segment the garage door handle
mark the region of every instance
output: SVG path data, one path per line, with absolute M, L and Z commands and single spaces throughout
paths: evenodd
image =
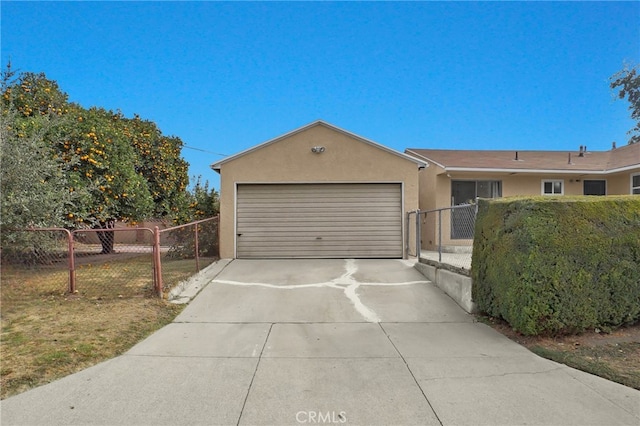
M 316 237 L 316 240 L 320 240 L 323 238 L 321 237 Z
M 243 235 L 242 233 L 238 233 L 237 236 L 239 237 Z

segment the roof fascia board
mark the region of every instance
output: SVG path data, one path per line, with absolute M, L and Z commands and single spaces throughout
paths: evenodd
M 427 167 L 427 164 L 420 160 L 412 156 L 404 154 L 400 152 L 387 147 L 383 145 L 333 125 L 322 120 L 317 120 L 299 128 L 293 130 L 282 135 L 259 144 L 233 155 L 211 165 L 211 168 L 216 171 L 220 171 L 220 166 L 225 163 L 267 146 L 271 144 L 316 126 L 321 125 L 366 143 L 370 145 L 409 161 L 416 163 L 421 168 Z
M 639 167 L 638 165 L 634 165 L 615 169 L 601 170 L 584 170 L 576 169 L 578 170 L 560 169 L 519 169 L 497 168 L 479 168 L 457 167 L 445 167 L 445 172 L 469 172 L 500 173 L 511 173 L 534 174 L 584 174 L 601 175 L 622 172 L 628 170 L 632 170 Z
M 596 170 L 581 170 L 559 169 L 520 169 L 498 168 L 456 167 L 458 166 L 446 166 L 426 156 L 420 154 L 410 149 L 406 149 L 404 153 L 409 153 L 414 156 L 425 161 L 430 162 L 442 168 L 446 172 L 458 171 L 463 172 L 474 172 L 517 173 L 529 173 L 533 174 L 550 173 L 559 173 L 570 174 L 574 173 L 587 174 L 607 174 L 618 173 L 633 170 L 640 167 L 640 163 L 610 169 Z M 623 149 L 623 147 L 618 149 Z
M 404 152 L 409 153 L 417 158 L 423 159 L 425 161 L 433 163 L 433 164 L 442 168 L 445 169 L 445 166 L 435 161 L 430 158 L 424 156 L 410 149 L 406 149 Z
M 319 120 L 311 124 L 321 124 L 338 132 L 340 132 L 355 139 L 359 140 L 387 152 L 409 161 L 416 163 L 420 167 L 427 167 L 427 164 L 417 158 L 403 153 L 390 148 L 386 146 L 343 129 L 321 120 Z
M 284 138 L 289 137 L 314 126 L 320 123 L 321 119 L 313 122 L 299 128 L 293 130 L 284 134 L 248 148 L 235 154 L 221 160 L 211 165 L 212 170 L 220 171 L 220 166 L 225 163 L 267 146 L 279 140 Z
M 636 169 L 640 169 L 640 163 L 637 164 L 631 165 L 630 165 L 612 169 L 608 169 L 607 172 L 610 173 L 615 173 L 629 171 Z

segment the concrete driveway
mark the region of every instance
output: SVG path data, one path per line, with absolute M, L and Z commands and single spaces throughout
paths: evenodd
M 1 402 L 2 425 L 17 424 L 232 424 L 251 425 L 322 424 L 435 425 L 514 425 L 518 424 L 581 425 L 640 424 L 640 392 L 542 359 L 478 322 L 403 260 L 342 260 L 234 261 L 225 266 L 223 262 L 206 271 L 206 286 L 174 322 L 135 346 L 126 354 L 66 378 Z

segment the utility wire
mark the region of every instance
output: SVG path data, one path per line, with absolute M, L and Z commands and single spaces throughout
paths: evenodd
M 194 150 L 203 152 L 220 156 L 225 157 L 229 155 L 214 152 L 194 147 L 183 145 L 183 148 L 186 148 Z

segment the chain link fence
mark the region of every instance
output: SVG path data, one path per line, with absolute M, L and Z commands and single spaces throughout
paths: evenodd
M 218 232 L 219 218 L 215 217 L 180 226 L 161 230 L 158 226 L 151 228 L 116 227 L 103 229 L 83 229 L 71 231 L 63 228 L 39 228 L 11 231 L 8 239 L 6 234 L 0 255 L 2 263 L 2 284 L 10 292 L 3 292 L 3 297 L 13 297 L 62 294 L 66 293 L 80 297 L 100 299 L 163 296 L 173 287 L 218 259 Z
M 159 233 L 166 249 L 160 252 L 161 280 L 158 285 L 162 289 L 162 293 L 166 296 L 170 290 L 212 263 L 219 258 L 219 216 L 202 220 L 183 225 L 160 230 Z
M 429 261 L 452 266 L 459 269 L 469 271 L 471 268 L 472 248 L 477 208 L 477 204 L 464 204 L 449 207 L 425 211 L 418 210 L 407 214 L 407 222 L 420 238 L 414 247 L 409 247 L 409 254 Z
M 12 230 L 3 236 L 4 245 L 0 254 L 2 268 L 1 279 L 3 303 L 7 303 L 12 299 L 20 299 L 37 297 L 44 298 L 69 292 L 73 276 L 73 265 L 68 254 L 73 248 L 71 244 L 71 232 L 61 228 L 44 228 L 35 230 Z
M 121 297 L 150 296 L 154 294 L 155 268 L 153 257 L 154 247 L 154 231 L 148 228 L 116 228 L 104 230 L 85 229 L 72 232 L 75 247 L 73 253 L 75 268 L 75 284 L 73 293 L 86 297 L 106 298 L 111 297 Z

